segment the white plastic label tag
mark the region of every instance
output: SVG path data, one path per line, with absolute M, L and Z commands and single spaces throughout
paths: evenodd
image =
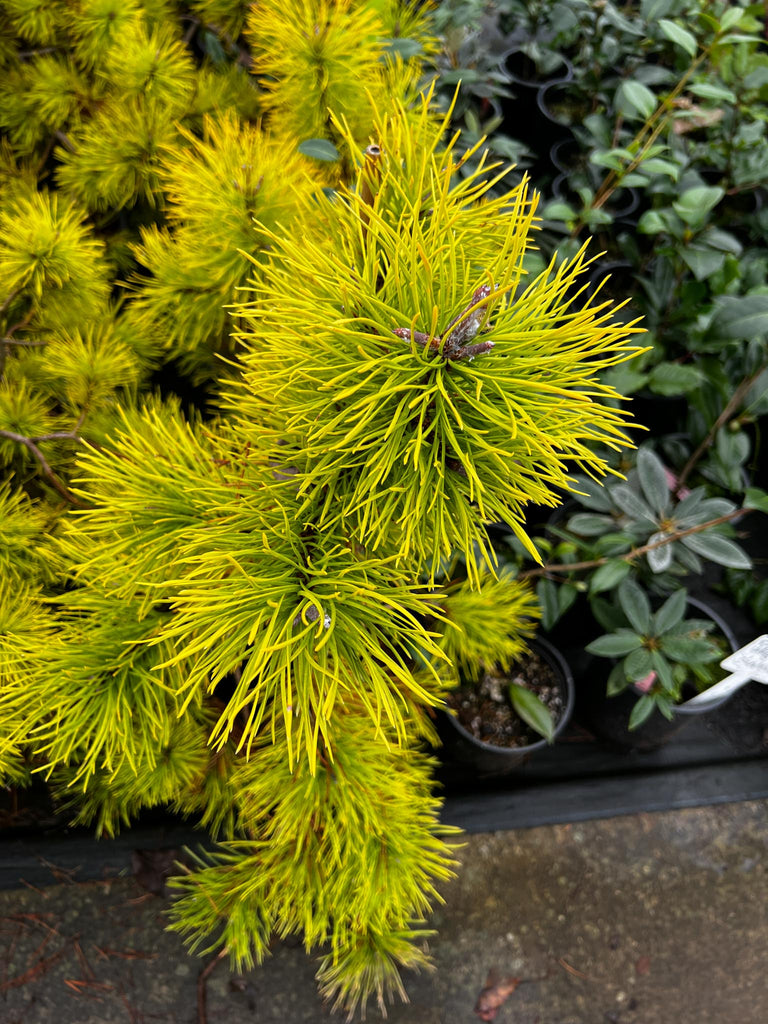
M 768 634 L 757 638 L 744 647 L 728 656 L 720 663 L 721 667 L 732 674 L 686 702 L 682 706 L 703 706 L 735 691 L 751 680 L 768 685 Z

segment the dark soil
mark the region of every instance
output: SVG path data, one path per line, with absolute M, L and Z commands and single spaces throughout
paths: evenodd
M 542 737 L 521 720 L 513 708 L 508 695 L 508 683 L 517 683 L 534 692 L 549 709 L 556 723 L 564 711 L 564 693 L 560 678 L 550 664 L 536 652 L 529 650 L 524 660 L 513 665 L 507 674 L 495 670 L 486 672 L 475 685 L 464 685 L 447 696 L 446 702 L 456 713 L 457 721 L 478 740 L 495 746 L 511 748 L 524 747 L 540 741 Z

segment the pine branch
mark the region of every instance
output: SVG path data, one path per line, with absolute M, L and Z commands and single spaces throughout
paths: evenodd
M 53 488 L 70 504 L 79 508 L 87 507 L 75 496 L 57 476 L 35 442 L 37 440 L 41 441 L 54 439 L 61 435 L 45 435 L 35 439 L 10 431 L 0 429 L 0 437 L 16 442 L 24 446 L 38 462 L 43 473 Z M 73 439 L 75 435 L 65 434 L 67 438 Z

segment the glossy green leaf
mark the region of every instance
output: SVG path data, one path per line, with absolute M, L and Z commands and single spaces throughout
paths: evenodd
M 706 280 L 722 268 L 725 262 L 725 254 L 718 250 L 698 245 L 688 245 L 680 250 L 680 256 L 692 272 L 697 281 Z
M 720 84 L 710 82 L 700 81 L 692 83 L 688 88 L 688 91 L 695 95 L 707 99 L 711 99 L 731 103 L 737 103 L 737 98 L 736 94 L 726 87 Z
M 616 99 L 618 108 L 627 116 L 635 115 L 645 120 L 652 114 L 657 105 L 657 98 L 650 89 L 637 80 L 625 80 L 617 91 Z
M 689 56 L 693 57 L 697 54 L 698 45 L 695 37 L 687 30 L 683 28 L 671 20 L 663 18 L 659 20 L 659 27 L 663 33 L 667 38 L 686 52 Z
M 742 7 L 736 5 L 730 7 L 725 10 L 720 20 L 720 27 L 721 31 L 727 31 L 737 25 L 746 14 L 746 10 Z
M 680 165 L 672 161 L 659 158 L 649 158 L 640 162 L 639 169 L 648 174 L 663 174 L 670 177 L 673 181 L 677 181 L 680 175 L 681 169 Z
M 719 296 L 716 301 L 717 309 L 712 321 L 711 329 L 722 337 L 732 339 L 749 339 L 765 336 L 768 332 L 768 295 L 762 294 L 741 296 Z
M 718 204 L 725 194 L 725 190 L 716 186 L 697 186 L 684 191 L 679 199 L 673 203 L 673 210 L 689 225 L 697 224 Z
M 509 687 L 510 700 L 515 711 L 529 726 L 551 743 L 554 739 L 555 724 L 548 708 L 534 692 L 519 684 L 511 683 Z

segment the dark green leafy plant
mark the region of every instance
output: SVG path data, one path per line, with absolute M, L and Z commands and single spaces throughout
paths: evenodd
M 642 693 L 631 713 L 628 725 L 630 730 L 637 728 L 657 709 L 667 718 L 672 718 L 674 706 L 681 700 L 684 684 L 691 683 L 699 693 L 715 682 L 722 674 L 715 663 L 722 659 L 727 652 L 723 643 L 710 636 L 715 624 L 709 619 L 685 619 L 688 596 L 685 588 L 678 588 L 654 611 L 643 588 L 635 580 L 625 579 L 616 590 L 620 614 L 607 616 L 624 622 L 586 646 L 587 651 L 598 656 L 619 659 L 610 672 L 607 685 L 608 696 L 616 695 L 632 685 Z

